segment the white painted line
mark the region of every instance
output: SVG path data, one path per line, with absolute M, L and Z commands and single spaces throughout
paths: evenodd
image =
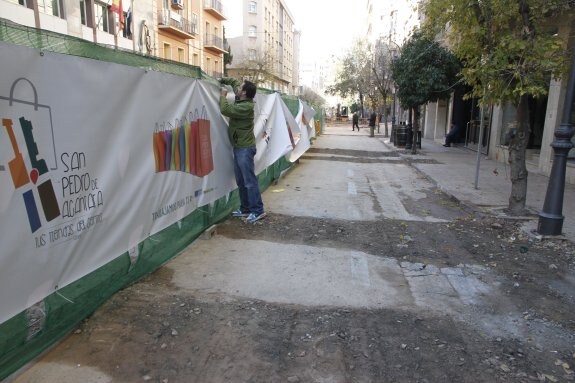
M 356 254 L 352 254 L 350 259 L 351 267 L 351 271 L 352 279 L 356 282 L 358 282 L 361 286 L 366 287 L 370 287 L 369 268 L 368 263 L 366 258 L 360 255 Z

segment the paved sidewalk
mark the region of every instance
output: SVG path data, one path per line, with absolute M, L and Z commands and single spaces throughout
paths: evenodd
M 439 143 L 432 140 L 422 139 L 422 149 L 418 149 L 418 154 L 414 156 L 403 152 L 401 156 L 422 159 L 433 159 L 440 163 L 414 163 L 413 165 L 435 182 L 440 189 L 463 203 L 473 205 L 481 210 L 503 215 L 502 210 L 507 207 L 511 189 L 510 172 L 509 164 L 487 159 L 485 155 L 480 156 L 478 189 L 475 189 L 475 184 L 477 160 L 477 152 L 461 146 L 444 147 Z M 528 165 L 528 189 L 526 205 L 529 210 L 535 214 L 539 213 L 543 207 L 549 178 L 538 173 L 533 167 Z M 563 235 L 571 241 L 575 241 L 575 185 L 566 184 L 563 208 L 563 214 L 565 218 L 563 226 Z M 535 217 L 529 224 L 535 229 L 539 218 Z M 388 138 L 384 138 L 379 135 L 386 145 L 393 147 Z

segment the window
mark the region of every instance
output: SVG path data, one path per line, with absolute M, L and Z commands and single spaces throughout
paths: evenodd
M 52 15 L 64 19 L 63 8 L 64 10 L 64 5 L 62 0 L 51 0 Z
M 249 60 L 256 60 L 256 50 L 254 49 L 249 49 L 248 52 L 248 56 Z
M 64 8 L 63 3 L 59 0 L 38 0 L 38 8 L 40 12 L 58 17 L 63 18 L 63 10 Z
M 98 2 L 95 2 L 94 6 L 95 20 L 96 24 L 96 28 L 105 32 L 111 33 L 113 32 L 109 22 L 109 12 L 107 4 L 102 3 Z
M 192 13 L 192 33 L 196 34 L 199 32 L 197 31 L 198 25 L 198 15 L 194 13 Z
M 257 3 L 254 1 L 250 1 L 248 4 L 248 12 L 251 13 L 257 13 Z
M 252 26 L 254 25 L 250 26 L 249 25 L 248 32 L 248 37 L 256 37 L 257 35 L 257 30 L 256 26 Z
M 28 8 L 33 9 L 33 1 L 31 0 L 18 0 L 18 3 L 23 6 L 26 6 Z
M 92 5 L 91 7 L 92 1 L 90 0 L 80 0 L 81 24 L 91 28 L 93 27 L 92 22 Z
M 164 43 L 163 46 L 163 57 L 166 59 L 171 59 L 171 48 L 170 44 L 166 43 Z
M 178 61 L 184 63 L 186 62 L 185 55 L 185 50 L 182 48 L 178 48 Z

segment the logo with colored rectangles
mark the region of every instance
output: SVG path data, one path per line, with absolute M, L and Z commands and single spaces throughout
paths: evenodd
M 156 124 L 156 128 L 153 134 L 153 146 L 155 162 L 155 172 L 158 173 L 168 171 L 178 171 L 188 173 L 200 177 L 206 176 L 214 170 L 214 166 L 212 150 L 210 126 L 211 124 L 204 106 L 200 114 L 190 112 L 187 117 L 176 122 L 175 126 L 168 129 L 165 128 L 165 124 Z
M 13 84 L 8 98 L 0 97 L 0 102 L 8 100 L 8 105 L 0 104 L 0 116 L 3 129 L 8 140 L 11 153 L 2 155 L 2 159 L 8 158 L 7 165 L 1 164 L 4 171 L 8 171 L 15 190 L 22 192 L 23 203 L 31 229 L 33 233 L 42 227 L 42 222 L 49 222 L 60 216 L 60 209 L 53 186 L 52 181 L 49 177 L 49 167 L 39 147 L 54 146 L 50 112 L 47 106 L 38 104 L 36 90 L 31 82 L 24 78 L 19 78 Z M 16 99 L 14 95 L 16 84 L 21 81 L 28 82 L 34 93 L 34 102 Z M 33 120 L 40 123 L 43 129 L 50 129 L 49 134 L 43 134 L 42 138 L 47 135 L 50 145 L 39 146 Z M 28 119 L 23 115 L 28 107 L 33 118 Z M 47 118 L 42 122 L 42 109 L 47 109 Z M 23 138 L 23 145 L 19 143 L 18 138 Z M 7 145 L 1 146 L 6 150 Z

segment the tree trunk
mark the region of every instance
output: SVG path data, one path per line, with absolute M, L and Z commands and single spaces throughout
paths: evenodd
M 419 107 L 415 107 L 417 108 L 414 108 L 414 116 L 412 126 L 412 133 L 413 131 L 412 138 L 412 150 L 411 154 L 417 154 L 417 134 L 419 130 L 419 122 L 420 114 Z
M 412 149 L 413 145 L 413 108 L 409 107 L 407 110 L 408 113 L 407 126 L 406 125 L 407 131 L 406 144 L 405 149 L 407 150 Z
M 387 100 L 387 94 L 384 94 L 383 99 L 383 112 L 384 130 L 384 137 L 388 137 L 388 131 L 387 120 L 388 118 L 386 98 Z
M 528 104 L 527 95 L 522 95 L 517 108 L 517 116 L 515 132 L 511 131 L 509 143 L 509 159 L 511 179 L 511 194 L 509 199 L 508 214 L 516 216 L 526 214 L 525 203 L 526 205 L 527 183 L 528 173 L 526 167 L 526 149 L 530 133 Z

